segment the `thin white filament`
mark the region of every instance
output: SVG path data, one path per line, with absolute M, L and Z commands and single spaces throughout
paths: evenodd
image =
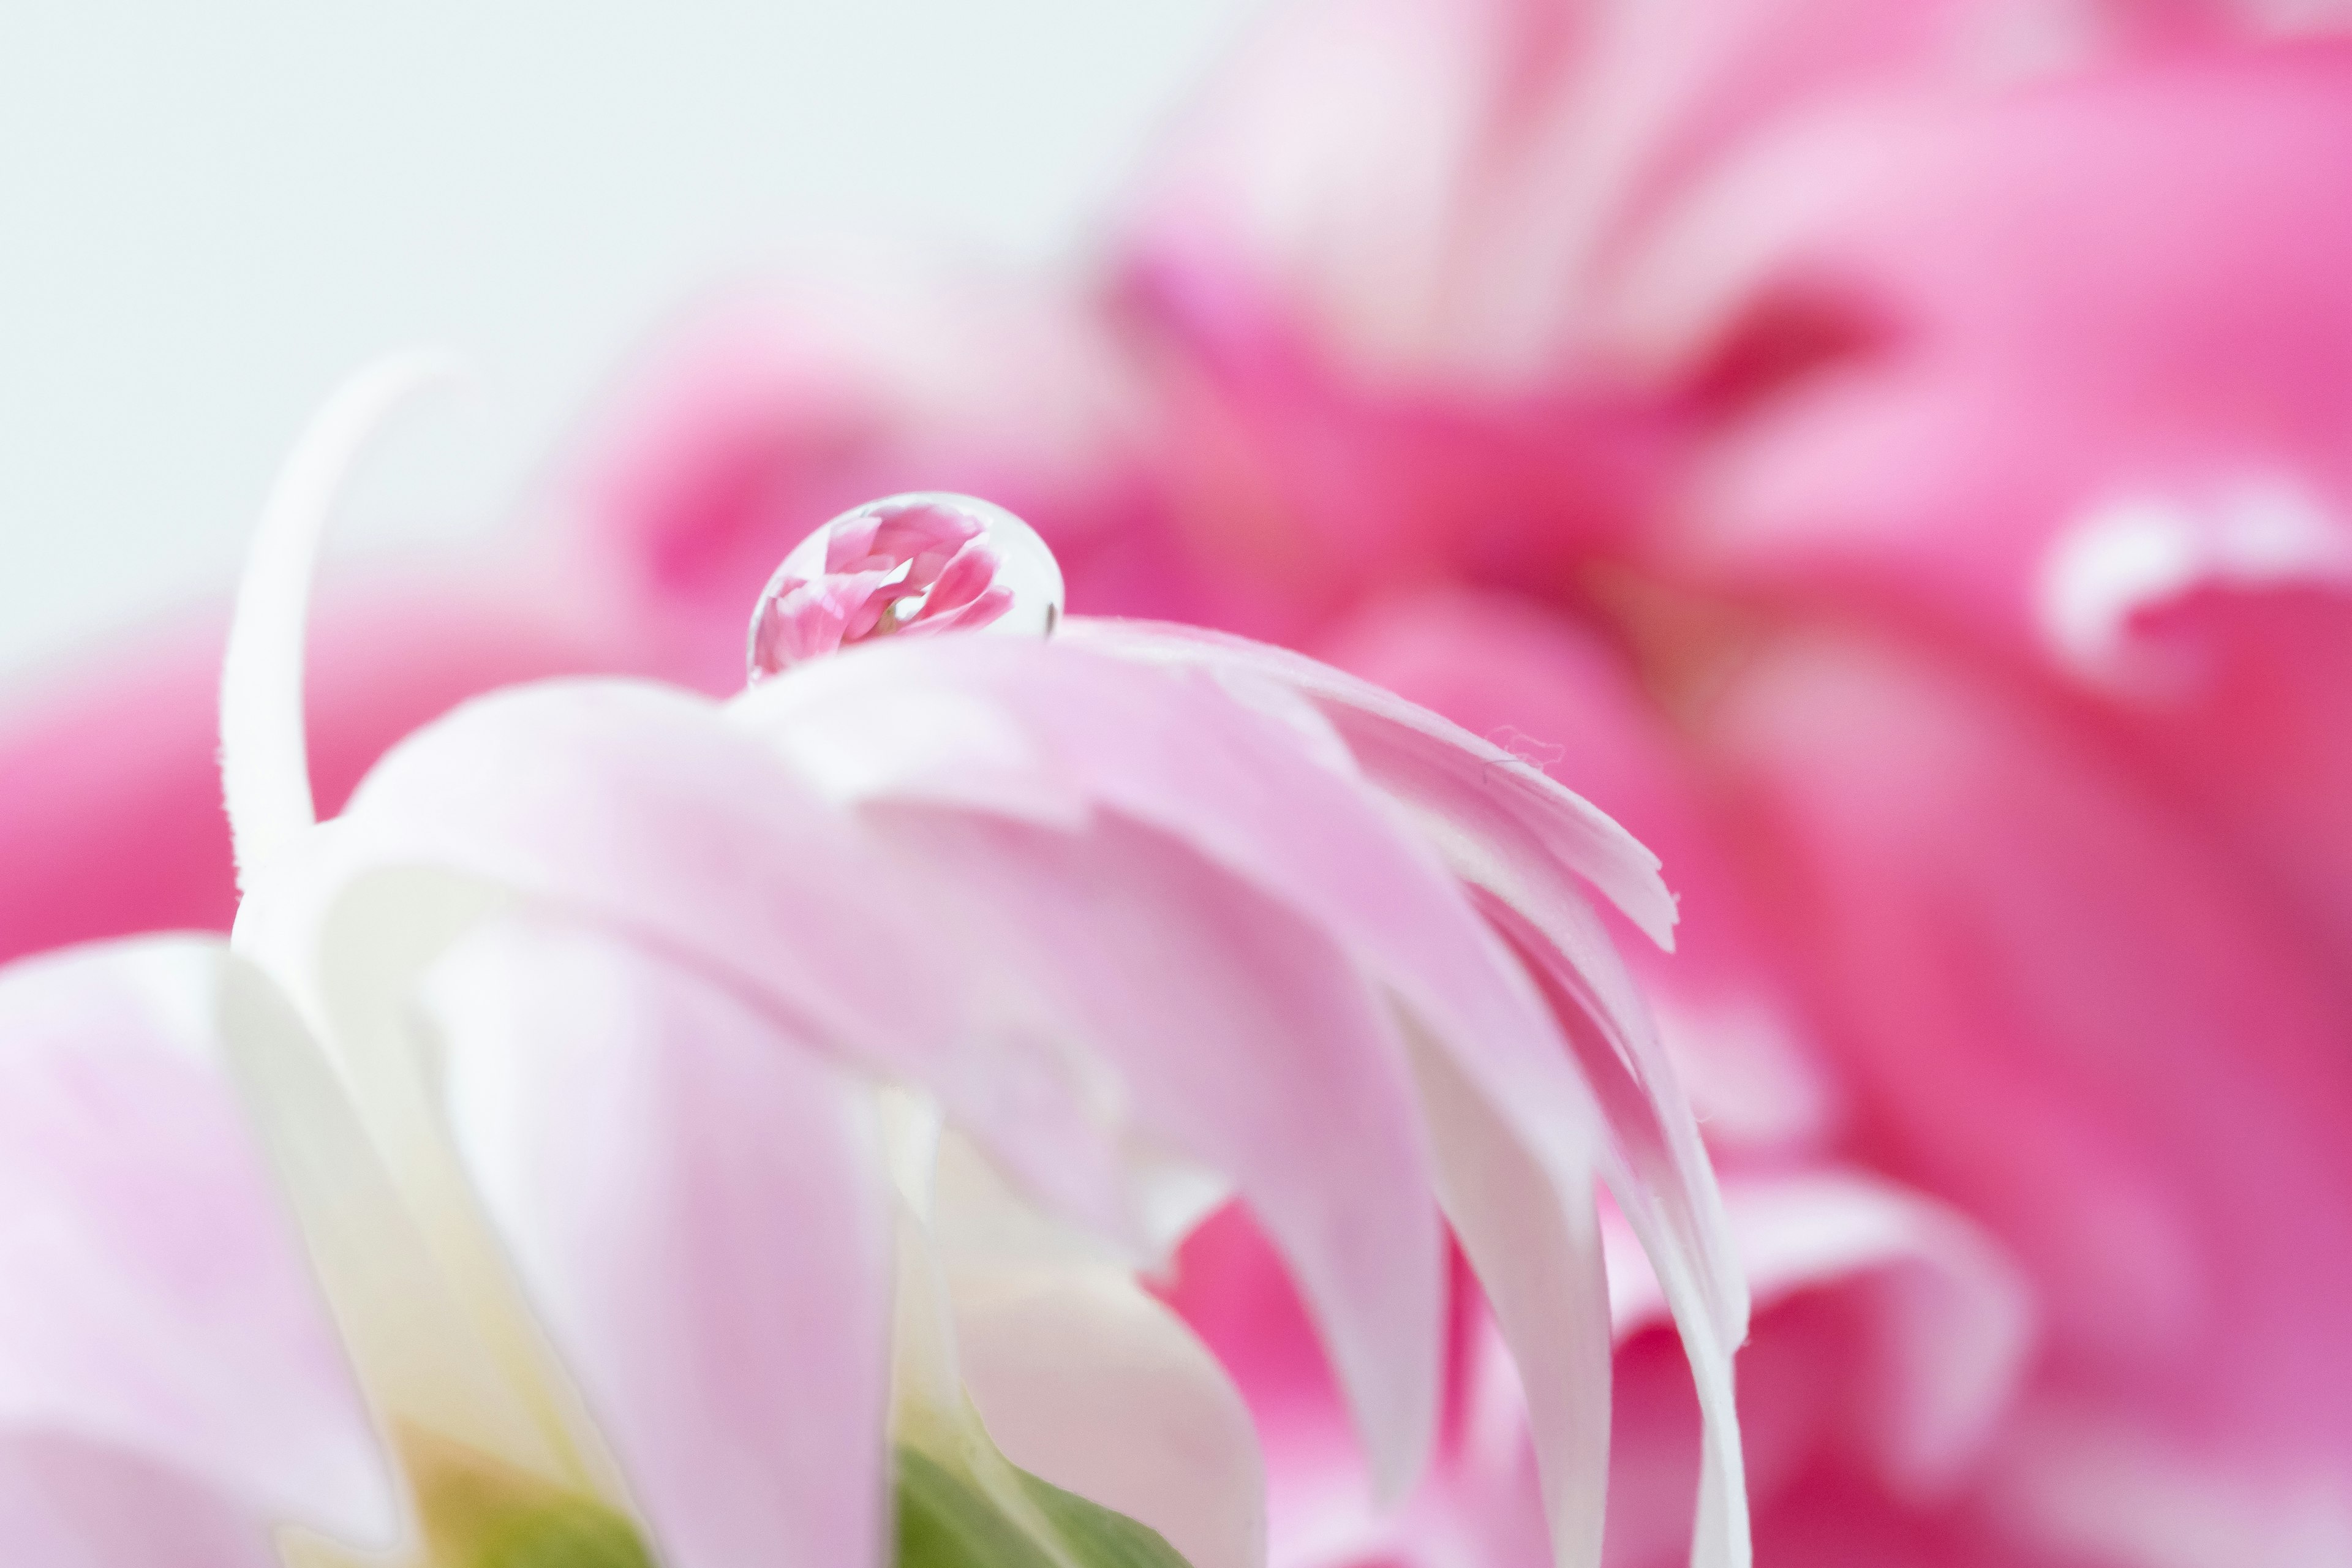
M 320 541 L 351 473 L 373 439 L 398 407 L 424 392 L 447 387 L 464 379 L 463 363 L 446 350 L 418 349 L 390 355 L 358 372 L 339 387 L 312 417 L 278 474 L 255 534 L 238 588 L 223 664 L 219 712 L 223 785 L 240 890 L 247 889 L 269 858 L 316 822 L 308 763 L 303 706 L 305 651 L 309 601 Z

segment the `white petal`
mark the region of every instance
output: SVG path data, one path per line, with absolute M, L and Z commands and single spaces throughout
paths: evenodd
M 1265 1473 L 1249 1413 L 1216 1360 L 1174 1314 L 1116 1269 L 961 1269 L 949 1277 L 962 1374 L 992 1436 L 1011 1461 L 1054 1484 L 1150 1526 L 1196 1568 L 1262 1568 L 1265 1552 Z
M 427 995 L 443 1037 L 452 1124 L 472 1173 L 531 1297 L 620 1459 L 641 1512 L 670 1568 L 730 1568 L 751 1562 L 857 1565 L 880 1552 L 889 1308 L 888 1197 L 870 1094 L 778 1031 L 768 1018 L 696 975 L 604 934 L 513 920 L 478 931 L 436 970 Z
M 537 1356 L 519 1360 L 485 1338 L 482 1322 L 450 1280 L 410 1208 L 385 1173 L 373 1142 L 330 1066 L 282 994 L 257 969 L 233 956 L 224 974 L 221 1008 L 230 1058 L 248 1113 L 287 1191 L 343 1340 L 383 1426 L 395 1433 L 412 1430 L 469 1447 L 550 1481 L 593 1489 L 603 1479 Z
M 1591 1163 L 1570 1150 L 1531 1152 L 1444 1050 L 1416 1037 L 1413 1058 L 1436 1157 L 1440 1196 L 1519 1370 L 1557 1564 L 1561 1568 L 1593 1568 L 1600 1563 L 1608 1486 L 1612 1363 L 1610 1300 Z
M 281 470 L 248 552 L 223 663 L 220 702 L 223 781 L 240 883 L 247 886 L 262 866 L 316 821 L 307 760 L 302 702 L 308 607 L 318 546 L 339 492 L 367 444 L 399 405 L 456 378 L 457 363 L 443 351 L 415 351 L 384 359 L 351 378 L 319 409 Z

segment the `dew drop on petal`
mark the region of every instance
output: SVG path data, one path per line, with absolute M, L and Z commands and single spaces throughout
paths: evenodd
M 989 501 L 950 492 L 916 492 L 869 502 L 827 521 L 793 548 L 765 587 L 751 618 L 747 649 L 748 679 L 753 683 L 807 660 L 874 637 L 978 631 L 1043 637 L 1052 634 L 1063 613 L 1064 585 L 1058 564 L 1043 539 L 1023 520 Z

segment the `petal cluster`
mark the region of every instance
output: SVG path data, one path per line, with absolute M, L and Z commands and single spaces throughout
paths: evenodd
M 1015 1522 L 1057 1563 L 1119 1510 L 1204 1568 L 1253 1568 L 1265 1551 L 1256 1438 L 1225 1374 L 1182 1321 L 1139 1287 L 1228 1197 L 1255 1216 L 1314 1321 L 1381 1499 L 1410 1491 L 1434 1451 L 1448 1368 L 1449 1234 L 1470 1261 L 1517 1365 L 1559 1561 L 1598 1563 L 1608 1474 L 1609 1297 L 1601 1193 L 1650 1258 L 1707 1414 L 1694 1562 L 1744 1564 L 1747 1508 L 1729 1366 L 1748 1308 L 1695 1123 L 1591 898 L 1596 893 L 1663 942 L 1675 911 L 1646 849 L 1523 758 L 1333 668 L 1257 643 L 1147 623 L 1067 621 L 1057 638 L 897 637 L 780 668 L 730 702 L 633 679 L 546 680 L 476 699 L 396 745 L 329 821 L 268 774 L 302 761 L 296 682 L 241 683 L 299 612 L 257 572 L 229 661 L 226 763 L 247 890 L 228 950 L 200 950 L 210 978 L 183 999 L 215 1054 L 207 1095 L 241 1111 L 289 1205 L 397 1487 L 356 1516 L 328 1497 L 207 1494 L 249 1541 L 298 1522 L 285 1550 L 319 1565 L 390 1546 L 454 1562 L 489 1540 L 604 1542 L 675 1568 L 878 1562 L 901 1533 L 974 1508 Z M 940 593 L 973 541 L 908 508 L 827 541 L 846 578 L 890 554 Z M 341 1405 L 264 1434 L 281 1446 L 370 1447 Z M 184 1177 L 171 1142 L 116 1152 L 150 1183 Z M 93 1010 L 75 1028 L 145 1051 L 148 1027 Z M 217 1199 L 273 1237 L 268 1195 L 250 1179 Z M 62 1319 L 91 1289 L 70 1272 L 38 1281 Z M 131 957 L 96 950 L 87 971 L 125 984 Z M 33 1175 L 69 1197 L 77 1174 L 60 1163 Z

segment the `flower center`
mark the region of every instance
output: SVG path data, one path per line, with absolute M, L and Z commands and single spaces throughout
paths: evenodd
M 974 498 L 938 491 L 889 497 L 855 509 L 821 526 L 790 552 L 762 593 L 751 621 L 748 642 L 748 678 L 751 683 L 850 644 L 885 636 L 983 629 L 1049 636 L 1061 617 L 1062 575 L 1048 546 L 1025 522 L 998 506 Z

